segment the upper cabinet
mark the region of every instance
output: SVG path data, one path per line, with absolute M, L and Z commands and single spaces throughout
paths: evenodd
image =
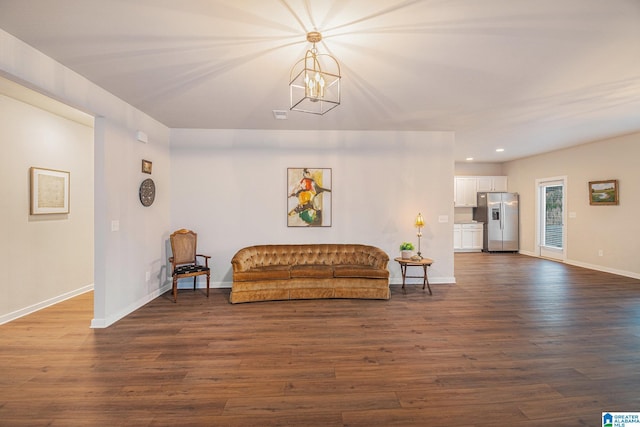
M 476 207 L 477 180 L 475 177 L 455 177 L 454 194 L 454 207 Z
M 477 178 L 477 192 L 500 192 L 507 191 L 507 176 L 482 176 Z
M 507 191 L 507 176 L 456 176 L 454 179 L 454 207 L 477 207 L 477 192 L 496 192 Z

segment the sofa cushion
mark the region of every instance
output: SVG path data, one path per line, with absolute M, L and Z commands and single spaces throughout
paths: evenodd
M 256 267 L 246 271 L 242 271 L 234 272 L 233 279 L 235 281 L 248 281 L 267 280 L 290 279 L 290 266 L 273 265 L 273 266 Z
M 312 264 L 302 264 L 300 265 L 295 265 L 291 266 L 290 275 L 291 278 L 333 278 L 333 269 L 330 265 Z
M 389 271 L 385 269 L 381 269 L 368 266 L 360 265 L 338 265 L 334 267 L 334 277 L 348 277 L 371 278 L 389 278 Z

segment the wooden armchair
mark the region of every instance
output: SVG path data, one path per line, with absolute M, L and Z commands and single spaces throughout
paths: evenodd
M 210 279 L 210 269 L 208 265 L 209 256 L 196 253 L 197 243 L 197 234 L 190 230 L 182 229 L 176 231 L 170 235 L 170 240 L 173 256 L 168 259 L 172 266 L 173 288 L 173 294 L 174 302 L 177 302 L 177 285 L 178 279 L 184 278 L 193 277 L 194 291 L 196 288 L 196 284 L 197 276 L 206 275 L 207 285 L 207 297 L 209 297 Z M 197 257 L 201 257 L 204 261 L 204 265 L 198 264 Z

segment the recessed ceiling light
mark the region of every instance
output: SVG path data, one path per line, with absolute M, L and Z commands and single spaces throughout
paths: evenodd
M 466 161 L 473 161 L 474 158 L 472 157 L 468 157 L 467 156 Z
M 497 147 L 496 152 L 503 152 L 506 150 L 503 148 L 498 148 Z

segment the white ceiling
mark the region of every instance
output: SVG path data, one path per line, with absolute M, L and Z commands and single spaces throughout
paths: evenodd
M 456 131 L 455 160 L 503 161 L 640 130 L 640 0 L 179 0 L 0 0 L 0 27 L 170 127 L 195 128 Z M 342 69 L 342 105 L 323 116 L 289 112 L 287 120 L 275 120 L 272 110 L 289 110 L 288 82 L 290 69 L 309 47 L 305 34 L 318 29 L 325 37 L 318 50 L 335 55 Z

